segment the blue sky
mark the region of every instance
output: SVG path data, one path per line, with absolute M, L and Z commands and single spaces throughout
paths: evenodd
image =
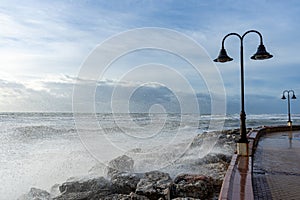
M 246 109 L 247 113 L 286 113 L 286 103 L 280 99 L 283 89 L 294 89 L 297 95 L 300 91 L 300 58 L 298 54 L 299 45 L 300 25 L 297 20 L 300 16 L 300 3 L 296 0 L 285 1 L 257 0 L 246 1 L 224 0 L 213 0 L 209 1 L 199 0 L 173 1 L 169 0 L 161 1 L 157 0 L 91 1 L 87 0 L 69 1 L 55 1 L 51 0 L 39 1 L 8 1 L 0 0 L 0 20 L 1 24 L 0 35 L 0 111 L 72 111 L 72 94 L 73 86 L 81 66 L 90 53 L 95 47 L 114 35 L 136 28 L 151 27 L 157 27 L 171 29 L 184 34 L 194 40 L 206 50 L 208 55 L 213 59 L 218 55 L 222 39 L 228 32 L 236 32 L 242 34 L 249 29 L 256 29 L 262 33 L 267 50 L 274 55 L 273 59 L 262 61 L 255 61 L 248 59 L 256 50 L 259 41 L 257 35 L 253 34 L 247 35 L 244 42 L 245 50 L 245 71 Z M 229 55 L 235 59 L 231 63 L 216 64 L 221 74 L 226 92 L 228 113 L 239 113 L 240 74 L 239 55 L 239 42 L 236 38 L 232 37 L 226 40 L 225 46 Z M 141 52 L 137 55 L 139 62 L 131 62 L 135 58 L 120 59 L 118 65 L 109 71 L 109 75 L 101 83 L 101 94 L 109 96 L 115 82 L 125 69 L 134 64 L 148 61 L 147 56 L 162 56 L 151 52 Z M 194 77 L 188 74 L 187 77 L 197 93 L 204 95 L 209 93 L 201 77 Z M 300 113 L 300 99 L 292 103 L 293 112 Z M 172 65 L 184 66 L 180 60 L 169 57 Z M 100 105 L 102 110 L 108 110 L 104 107 L 109 105 L 108 101 Z M 128 83 L 124 83 L 124 88 L 128 87 Z M 156 93 L 161 95 L 161 90 Z M 154 92 L 152 87 L 149 91 Z M 165 64 L 162 58 L 161 62 Z

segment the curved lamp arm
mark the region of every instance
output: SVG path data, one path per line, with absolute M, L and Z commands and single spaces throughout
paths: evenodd
M 249 33 L 257 33 L 259 36 L 260 40 L 260 44 L 257 49 L 257 51 L 252 57 L 251 55 L 251 59 L 258 60 L 268 59 L 273 57 L 274 56 L 267 52 L 265 47 L 263 44 L 263 38 L 261 33 L 255 30 L 250 30 L 246 32 L 242 35 L 242 36 L 236 33 L 230 33 L 225 36 L 222 41 L 222 47 L 219 54 L 218 58 L 214 59 L 215 62 L 225 62 L 232 61 L 233 59 L 227 55 L 227 53 L 225 49 L 225 42 L 226 38 L 232 35 L 233 35 L 237 36 L 240 40 L 241 46 L 242 49 L 243 47 L 243 41 L 245 36 Z

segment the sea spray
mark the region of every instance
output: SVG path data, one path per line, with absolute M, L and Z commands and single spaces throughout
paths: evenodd
M 27 193 L 31 187 L 37 187 L 49 191 L 53 185 L 62 183 L 71 177 L 84 176 L 94 171 L 94 174 L 105 175 L 105 168 L 109 161 L 122 154 L 114 156 L 109 155 L 109 149 L 105 152 L 108 158 L 102 162 L 95 159 L 86 149 L 82 143 L 77 133 L 72 113 L 0 113 L 0 123 L 1 127 L 0 134 L 0 176 L 3 184 L 0 187 L 0 197 L 7 200 L 18 198 L 23 193 Z M 216 155 L 211 158 L 203 156 L 195 143 L 196 148 L 188 145 L 196 135 L 200 135 L 207 130 L 210 118 L 215 116 L 206 115 L 198 116 L 191 114 L 187 114 L 186 122 L 184 120 L 179 128 L 182 137 L 176 139 L 174 145 L 163 145 L 163 151 L 154 151 L 160 148 L 159 145 L 151 144 L 140 146 L 136 144 L 128 144 L 128 150 L 123 153 L 129 156 L 136 153 L 136 157 L 132 156 L 134 160 L 134 170 L 138 172 L 143 172 L 161 168 L 162 171 L 169 172 L 172 177 L 181 172 L 188 171 L 197 173 L 202 171 L 206 171 L 211 174 L 219 164 L 211 163 L 206 168 L 200 169 L 199 165 L 205 160 L 213 160 L 218 154 L 228 150 L 229 154 L 232 153 L 229 142 L 236 138 L 231 138 L 221 146 L 218 144 L 225 138 L 219 137 L 212 153 Z M 247 127 L 255 127 L 265 125 L 286 125 L 286 115 L 273 115 L 247 115 Z M 102 133 L 91 127 L 87 127 L 84 131 L 88 134 L 96 132 L 101 135 L 109 134 L 113 140 L 125 143 L 126 141 L 120 140 L 120 133 L 118 128 L 114 126 L 113 114 L 97 114 L 98 119 L 102 121 L 106 126 L 110 130 Z M 239 115 L 230 115 L 226 117 L 224 129 L 231 129 L 239 127 Z M 165 128 L 164 138 L 172 137 L 172 129 L 177 126 L 179 116 L 173 114 L 170 123 Z M 293 124 L 300 124 L 300 115 L 293 115 Z M 139 121 L 140 125 L 149 123 L 149 119 L 142 117 Z M 125 126 L 128 119 L 124 119 L 123 124 L 123 129 L 133 131 L 132 127 Z M 147 152 L 152 149 L 153 157 L 148 157 L 142 154 Z M 181 155 L 172 162 L 166 162 L 170 157 Z M 123 114 L 114 114 L 122 123 Z M 181 152 L 182 146 L 187 147 L 185 153 Z M 98 163 L 99 165 L 98 170 L 93 170 Z M 197 121 L 196 127 L 191 121 Z M 138 128 L 134 134 L 138 134 L 140 130 Z M 160 157 L 159 152 L 165 155 Z M 159 113 L 155 117 L 160 118 Z M 147 131 L 151 134 L 151 128 Z M 162 165 L 163 162 L 168 165 Z

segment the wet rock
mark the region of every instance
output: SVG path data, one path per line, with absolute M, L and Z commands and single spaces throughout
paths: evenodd
M 214 192 L 215 194 L 219 193 L 225 176 L 227 167 L 226 169 L 224 166 L 217 164 L 219 163 L 215 163 L 213 164 L 209 164 L 208 169 L 210 171 L 208 175 L 209 176 L 213 178 L 213 186 Z
M 151 200 L 156 200 L 160 198 L 165 199 L 170 199 L 170 191 L 172 184 L 172 180 L 169 175 L 170 174 L 158 171 L 153 171 L 145 173 L 145 178 L 142 178 L 139 182 L 135 193 L 139 195 L 142 195 L 147 197 Z
M 99 199 L 100 197 L 104 197 L 108 195 L 113 193 L 113 189 L 111 184 L 109 181 L 102 177 L 97 177 L 99 178 L 84 179 L 69 181 L 62 184 L 59 188 L 61 195 L 54 198 L 56 200 L 70 200 L 77 199 L 75 200 L 83 199 L 87 199 L 91 200 L 95 199 Z
M 175 184 L 184 183 L 194 183 L 194 182 L 199 180 L 204 181 L 210 181 L 211 179 L 211 178 L 204 175 L 196 174 L 180 174 L 175 177 L 174 182 Z
M 87 192 L 72 192 L 64 194 L 61 195 L 54 198 L 52 199 L 55 200 L 90 200 L 95 199 L 94 196 L 95 198 L 95 193 L 94 193 L 90 191 L 85 191 Z
M 74 192 L 63 194 L 57 197 L 53 198 L 53 200 L 100 200 L 104 199 L 112 194 L 111 192 L 105 191 L 87 191 L 85 192 Z
M 101 198 L 101 200 L 150 200 L 147 197 L 133 193 L 132 191 L 129 195 L 123 194 L 116 194 L 110 195 L 104 198 Z
M 52 199 L 50 197 L 50 193 L 44 190 L 43 190 L 36 188 L 31 188 L 29 192 L 27 194 L 23 195 L 17 199 L 20 200 L 48 200 Z
M 113 176 L 111 179 L 112 187 L 114 188 L 114 192 L 116 193 L 123 194 L 128 194 L 131 192 L 135 192 L 137 185 L 142 177 L 143 179 L 145 175 L 141 173 L 132 173 L 122 172 L 114 175 Z
M 190 197 L 195 198 L 206 199 L 213 194 L 213 179 L 209 177 L 203 175 L 191 174 L 180 174 L 174 179 L 174 183 L 172 189 L 172 196 L 175 197 Z
M 220 132 L 214 131 L 216 132 L 204 132 L 195 136 L 190 146 L 191 148 L 195 147 L 199 147 L 203 145 L 203 144 L 209 140 L 212 140 L 217 139 L 218 136 L 219 138 Z
M 134 163 L 133 159 L 125 155 L 122 155 L 112 160 L 108 163 L 107 172 L 107 177 L 111 178 L 114 174 L 116 174 L 120 172 L 131 172 L 133 171 L 133 167 Z
M 68 182 L 63 183 L 59 188 L 60 192 L 66 194 L 66 193 L 79 192 L 95 191 L 102 190 L 111 190 L 111 183 L 103 177 L 98 177 L 100 178 L 86 179 Z
M 221 132 L 227 134 L 232 135 L 239 135 L 240 133 L 240 129 L 231 129 L 229 130 L 225 130 Z
M 205 156 L 205 157 L 200 160 L 199 164 L 205 164 L 216 163 L 220 163 L 224 162 L 226 163 L 230 163 L 232 155 L 228 155 L 220 153 L 212 153 Z

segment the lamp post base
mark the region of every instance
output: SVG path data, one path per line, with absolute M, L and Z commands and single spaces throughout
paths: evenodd
M 237 145 L 237 154 L 241 156 L 249 156 L 248 147 L 248 143 L 242 143 L 238 142 Z
M 291 127 L 292 125 L 292 121 L 288 121 L 287 124 L 287 125 Z

